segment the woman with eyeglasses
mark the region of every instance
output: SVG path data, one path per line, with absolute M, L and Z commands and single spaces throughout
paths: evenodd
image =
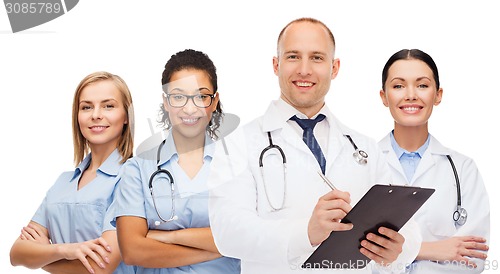
M 156 147 L 131 159 L 126 163 L 116 198 L 116 224 L 120 247 L 124 261 L 129 264 L 138 266 L 138 273 L 240 273 L 240 260 L 221 256 L 215 245 L 209 225 L 208 212 L 208 196 L 207 181 L 217 133 L 222 117 L 222 111 L 217 90 L 217 81 L 216 68 L 207 55 L 201 52 L 189 49 L 174 54 L 166 64 L 162 75 L 163 95 L 163 103 L 160 107 L 160 124 L 168 130 L 166 139 Z

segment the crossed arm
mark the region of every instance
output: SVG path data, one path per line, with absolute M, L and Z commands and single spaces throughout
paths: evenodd
M 56 274 L 75 273 L 93 273 L 97 274 L 106 273 L 112 273 L 120 263 L 121 259 L 115 231 L 105 231 L 100 238 L 78 243 L 51 244 L 50 237 L 47 229 L 36 222 L 31 221 L 28 225 L 22 229 L 20 237 L 15 242 L 11 249 L 10 254 L 11 264 L 15 266 L 21 265 L 33 269 L 41 268 L 50 273 Z
M 476 271 L 482 271 L 484 261 L 487 257 L 487 252 L 489 249 L 488 242 L 490 231 L 490 211 L 488 195 L 482 178 L 475 163 L 472 159 L 468 159 L 463 163 L 457 167 L 462 175 L 461 179 L 462 195 L 462 199 L 467 201 L 469 205 L 474 205 L 472 214 L 469 214 L 467 221 L 463 226 L 458 227 L 454 235 L 442 240 L 423 242 L 419 253 L 416 260 L 446 261 L 450 262 L 455 261 L 476 268 Z
M 117 217 L 117 231 L 120 246 L 125 263 L 150 268 L 164 268 L 179 267 L 203 262 L 215 259 L 221 257 L 214 243 L 210 228 L 190 228 L 173 231 L 148 230 L 147 222 L 144 218 L 128 216 Z

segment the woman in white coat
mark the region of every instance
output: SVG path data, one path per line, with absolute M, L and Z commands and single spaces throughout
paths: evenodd
M 395 122 L 393 131 L 380 141 L 379 145 L 387 157 L 388 163 L 393 174 L 393 182 L 397 184 L 408 184 L 413 186 L 435 188 L 435 193 L 416 214 L 415 218 L 421 229 L 423 242 L 416 261 L 408 268 L 411 273 L 438 273 L 483 272 L 488 247 L 490 223 L 489 202 L 483 181 L 473 160 L 440 144 L 428 131 L 428 122 L 434 106 L 439 105 L 444 91 L 440 86 L 437 66 L 429 55 L 417 49 L 405 50 L 396 53 L 387 61 L 382 73 L 382 89 L 380 93 L 383 104 L 389 108 Z

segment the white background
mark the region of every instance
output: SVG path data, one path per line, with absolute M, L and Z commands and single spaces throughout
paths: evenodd
M 71 107 L 74 90 L 84 76 L 98 70 L 106 70 L 123 77 L 132 91 L 136 114 L 136 146 L 151 134 L 147 118 L 155 121 L 161 94 L 161 74 L 165 63 L 173 53 L 189 48 L 205 51 L 218 67 L 220 96 L 226 111 L 238 115 L 244 124 L 264 112 L 269 102 L 279 96 L 277 79 L 272 70 L 272 58 L 275 54 L 277 36 L 286 23 L 299 17 L 309 16 L 322 20 L 332 29 L 337 41 L 336 55 L 341 61 L 340 73 L 333 82 L 327 101 L 334 113 L 347 125 L 378 140 L 392 130 L 392 118 L 379 99 L 382 67 L 391 54 L 403 48 L 418 48 L 432 55 L 439 68 L 444 95 L 442 104 L 436 108 L 430 122 L 430 132 L 444 144 L 475 159 L 490 195 L 492 228 L 490 261 L 500 261 L 498 242 L 498 215 L 499 201 L 495 198 L 500 150 L 498 146 L 498 113 L 496 109 L 500 101 L 498 80 L 500 19 L 493 1 L 348 1 L 227 1 L 154 1 L 82 0 L 75 8 L 65 15 L 50 22 L 20 33 L 12 34 L 5 9 L 0 8 L 0 157 L 2 232 L 0 247 L 0 273 L 43 273 L 9 265 L 9 249 L 23 226 L 27 224 L 50 186 L 62 171 L 72 169 Z

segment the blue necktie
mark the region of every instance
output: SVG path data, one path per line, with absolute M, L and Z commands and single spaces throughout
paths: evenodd
M 303 140 L 309 148 L 315 157 L 319 164 L 321 168 L 323 174 L 325 174 L 326 160 L 322 152 L 318 142 L 313 133 L 313 130 L 316 124 L 326 118 L 324 114 L 320 114 L 314 119 L 301 119 L 296 116 L 294 116 L 290 119 L 296 122 L 303 130 Z

